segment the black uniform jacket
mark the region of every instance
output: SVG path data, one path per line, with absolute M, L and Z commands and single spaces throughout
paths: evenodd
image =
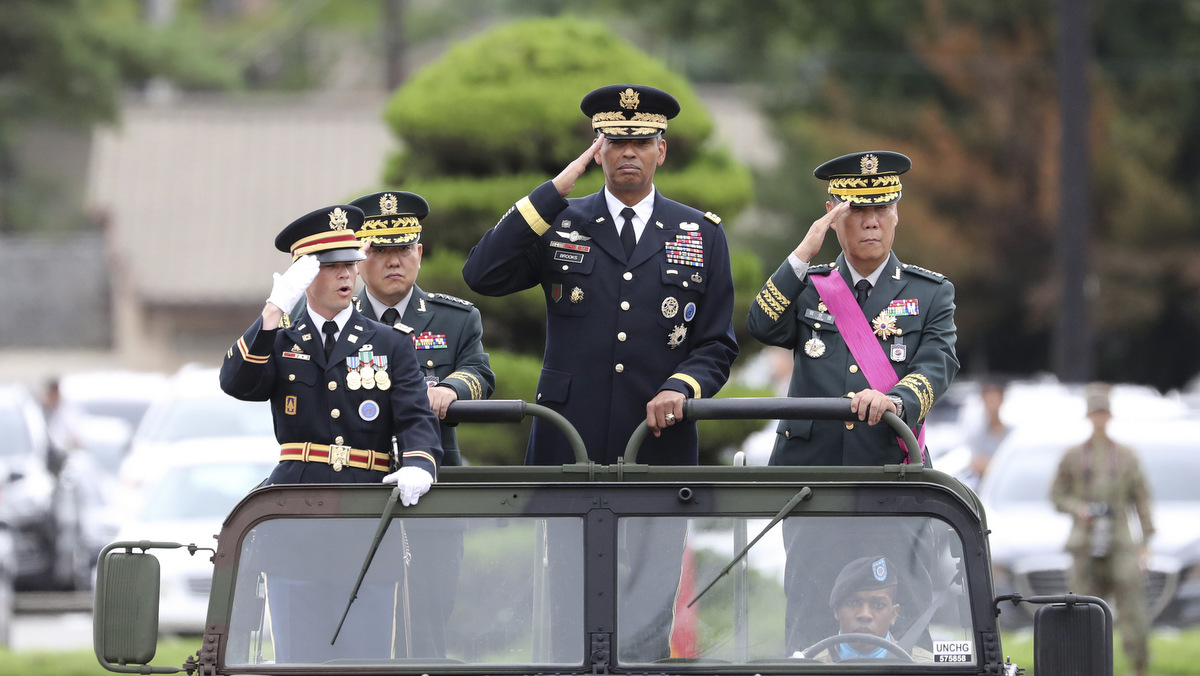
M 904 404 L 903 418 L 908 425 L 917 426 L 949 385 L 960 367 L 955 351 L 956 340 L 954 286 L 941 274 L 902 263 L 892 254 L 862 310 L 867 320 L 873 320 L 890 308 L 900 334 L 876 339 L 901 381 L 886 393 L 900 396 Z M 833 264 L 811 266 L 802 281 L 786 260 L 767 282 L 750 309 L 747 326 L 753 336 L 764 343 L 794 350 L 794 365 L 788 394 L 795 397 L 840 397 L 870 387 L 839 331 L 838 322 L 828 311 L 808 277 L 816 275 L 841 274 L 852 291 L 853 283 L 843 255 Z M 904 456 L 891 429 L 882 424 L 871 427 L 865 423 L 846 424 L 839 421 L 781 421 L 770 465 L 875 465 L 901 462 Z M 911 462 L 919 462 L 914 452 Z
M 547 340 L 535 402 L 562 413 L 580 432 L 593 462 L 615 464 L 636 426 L 646 418 L 646 405 L 660 390 L 675 390 L 689 397 L 712 397 L 725 383 L 738 350 L 732 326 L 733 288 L 727 242 L 716 215 L 706 214 L 656 193 L 653 212 L 629 261 L 626 257 L 602 192 L 565 201 L 548 181 L 517 203 L 473 248 L 462 270 L 467 284 L 478 294 L 499 296 L 541 285 L 547 305 Z M 697 464 L 698 444 L 695 423 L 684 422 L 665 429 L 659 439 L 649 435 L 636 460 L 651 464 Z M 564 437 L 551 426 L 535 420 L 526 458 L 527 464 L 558 464 L 575 461 Z
M 276 438 L 281 443 L 343 444 L 354 449 L 387 453 L 392 450 L 392 436 L 396 437 L 401 464 L 422 467 L 436 478 L 442 455 L 436 416 L 431 412 L 410 336 L 352 312 L 327 362 L 324 353 L 320 328 L 312 326 L 307 312 L 300 315 L 291 327 L 262 331 L 260 317 L 226 354 L 220 373 L 221 388 L 227 393 L 242 400 L 271 400 Z M 386 466 L 378 471 L 345 466 L 336 472 L 328 463 L 284 460 L 273 470 L 268 483 L 305 483 L 378 482 L 387 473 Z M 353 360 L 366 352 L 376 357 L 386 357 L 391 387 L 385 389 L 347 386 Z
M 460 401 L 489 399 L 495 388 L 495 376 L 490 366 L 489 355 L 483 350 L 481 314 L 471 302 L 444 294 L 427 292 L 415 285 L 406 310 L 400 321 L 411 328 L 419 365 L 427 384 L 454 388 Z M 462 464 L 455 427 L 441 421 L 441 436 L 444 453 L 442 466 L 457 466 Z M 356 308 L 370 319 L 376 319 L 373 307 L 361 290 L 355 300 Z

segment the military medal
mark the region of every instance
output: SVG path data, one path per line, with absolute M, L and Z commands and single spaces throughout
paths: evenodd
M 696 304 L 693 302 L 688 302 L 684 309 L 684 321 L 690 322 L 694 317 L 696 313 Z
M 885 340 L 894 335 L 899 335 L 901 331 L 896 324 L 896 317 L 884 311 L 871 322 L 875 334 L 881 339 Z
M 826 347 L 823 341 L 818 337 L 814 336 L 814 337 L 805 342 L 804 348 L 805 354 L 812 358 L 819 358 L 825 353 Z
M 357 390 L 361 388 L 362 382 L 361 377 L 357 371 L 349 371 L 346 377 L 346 385 L 348 390 Z
M 661 313 L 666 318 L 671 318 L 675 317 L 678 311 L 679 307 L 677 299 L 671 296 L 667 296 L 661 303 Z
M 817 308 L 817 311 L 821 313 L 827 313 L 828 309 L 826 305 L 823 301 L 819 301 Z
M 570 293 L 570 301 L 575 304 L 580 303 L 584 298 L 584 291 L 580 287 L 576 286 L 577 287 L 573 287 Z
M 687 327 L 683 325 L 676 325 L 669 334 L 668 340 L 668 344 L 671 349 L 674 349 L 683 343 L 686 338 L 687 332 Z
M 898 336 L 893 343 L 890 350 L 890 357 L 893 362 L 901 362 L 905 360 L 906 356 L 906 346 L 903 341 L 903 338 Z

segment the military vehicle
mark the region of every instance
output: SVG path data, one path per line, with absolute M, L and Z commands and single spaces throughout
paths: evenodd
M 397 506 L 397 491 L 382 485 L 267 486 L 250 492 L 228 515 L 212 549 L 204 543 L 116 542 L 104 548 L 99 562 L 94 607 L 94 652 L 106 670 L 125 673 L 274 674 L 685 674 L 694 676 L 792 674 L 1019 674 L 1020 668 L 1005 658 L 997 617 L 1007 606 L 1036 603 L 1035 669 L 1038 676 L 1112 674 L 1112 614 L 1101 599 L 1080 596 L 994 597 L 985 515 L 976 495 L 951 476 L 922 466 L 840 467 L 650 466 L 635 462 L 645 427 L 636 431 L 621 462 L 607 466 L 592 464 L 574 428 L 551 410 L 521 401 L 455 402 L 449 415 L 462 422 L 519 421 L 528 415 L 546 418 L 571 439 L 577 462 L 555 467 L 474 466 L 445 468 L 434 488 L 411 507 Z M 788 611 L 784 576 L 799 574 L 829 588 L 849 558 L 863 552 L 872 557 L 873 575 L 897 575 L 897 616 L 887 637 L 839 629 L 831 597 Z M 213 570 L 206 625 L 195 654 L 182 665 L 152 665 L 158 638 L 158 558 L 189 555 L 211 557 Z M 689 399 L 684 412 L 687 419 L 854 419 L 847 399 Z M 666 554 L 681 563 L 664 578 L 640 563 Z M 884 420 L 913 448 L 917 442 L 899 419 L 888 413 Z M 807 569 L 787 571 L 786 558 L 804 551 Z M 648 637 L 668 635 L 670 648 L 647 649 Z M 916 534 L 907 540 L 880 534 Z

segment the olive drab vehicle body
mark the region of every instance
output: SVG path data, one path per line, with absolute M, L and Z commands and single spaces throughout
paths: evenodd
M 1035 635 L 1036 666 L 1039 676 L 1112 673 L 1112 616 L 1101 600 L 1077 596 L 996 599 L 992 580 L 985 514 L 974 493 L 951 476 L 921 466 L 841 467 L 649 466 L 635 462 L 644 427 L 635 434 L 621 463 L 592 464 L 575 438 L 576 463 L 554 467 L 476 466 L 444 468 L 435 487 L 412 507 L 398 507 L 392 487 L 360 484 L 276 485 L 253 490 L 227 516 L 212 551 L 183 543 L 113 542 L 101 555 L 95 601 L 95 650 L 100 664 L 112 671 L 131 673 L 270 674 L 683 674 L 695 676 L 793 674 L 1017 674 L 1003 653 L 997 614 L 1013 603 L 1041 603 Z M 894 547 L 885 556 L 902 588 L 899 617 L 888 639 L 839 633 L 827 598 L 790 624 L 809 621 L 823 639 L 797 649 L 790 643 L 784 585 L 786 549 L 782 532 L 801 533 L 813 523 L 851 536 L 870 552 L 879 531 L 920 533 L 908 552 Z M 207 620 L 195 654 L 183 665 L 153 664 L 157 633 L 157 557 L 189 555 L 212 558 L 213 570 Z M 684 414 L 692 419 L 800 417 L 850 419 L 848 400 L 689 400 Z M 687 533 L 678 591 L 631 593 L 645 550 L 659 546 L 653 532 Z M 512 420 L 545 412 L 525 402 L 459 402 L 450 408 L 459 421 Z M 634 644 L 650 617 L 665 617 L 670 626 L 670 654 L 650 658 Z M 845 565 L 845 548 L 801 539 L 799 545 L 830 556 L 812 567 L 816 577 Z M 885 645 L 882 657 L 838 659 L 843 644 L 869 640 Z M 903 436 L 903 423 L 889 414 L 885 420 Z

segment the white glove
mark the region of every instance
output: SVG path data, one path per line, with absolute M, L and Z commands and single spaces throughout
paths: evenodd
M 388 484 L 395 484 L 401 488 L 400 497 L 403 506 L 415 505 L 421 496 L 428 492 L 433 482 L 433 476 L 427 471 L 417 466 L 404 466 L 397 471 L 384 477 L 381 483 Z
M 293 263 L 284 274 L 274 273 L 273 277 L 274 281 L 273 288 L 267 302 L 275 305 L 285 313 L 290 313 L 319 272 L 320 264 L 316 257 L 310 254 L 302 256 Z

